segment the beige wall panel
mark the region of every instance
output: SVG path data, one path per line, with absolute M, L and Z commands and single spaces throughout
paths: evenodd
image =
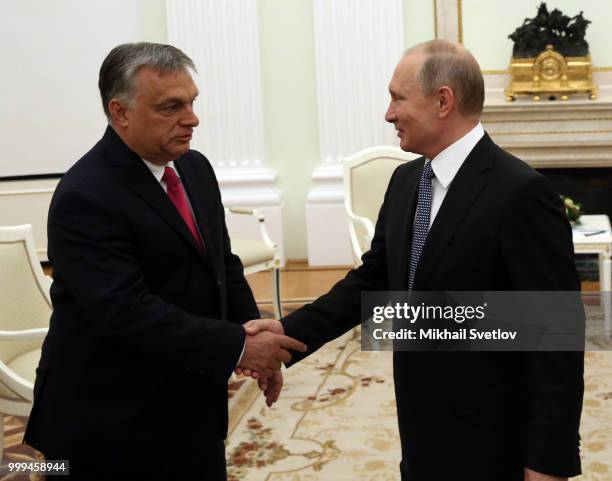
M 435 2 L 432 0 L 403 0 L 404 31 L 405 49 L 417 44 L 432 39 L 436 37 L 435 28 Z
M 278 173 L 277 186 L 283 196 L 283 221 L 285 245 L 285 254 L 288 259 L 303 259 L 307 257 L 306 238 L 305 202 L 312 172 L 319 162 L 319 140 L 315 74 L 313 18 L 313 2 L 301 0 L 261 0 L 258 4 L 260 35 L 261 71 L 262 77 L 265 143 L 267 152 L 267 163 Z

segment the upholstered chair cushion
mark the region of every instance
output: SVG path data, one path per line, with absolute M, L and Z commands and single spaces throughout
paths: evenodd
M 274 258 L 274 250 L 270 248 L 262 242 L 248 239 L 238 238 L 231 239 L 232 251 L 239 256 L 245 268 L 250 266 L 268 261 L 272 261 Z

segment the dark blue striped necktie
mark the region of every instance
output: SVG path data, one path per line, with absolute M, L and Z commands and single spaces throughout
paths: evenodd
M 415 217 L 410 255 L 409 274 L 409 280 L 408 289 L 412 290 L 416 271 L 421 254 L 427 238 L 429 227 L 432 199 L 432 179 L 434 175 L 431 165 L 431 161 L 426 161 L 419 184 L 418 199 Z

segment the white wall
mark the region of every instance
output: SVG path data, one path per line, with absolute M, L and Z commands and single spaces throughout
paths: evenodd
M 64 172 L 100 138 L 106 125 L 97 88 L 98 72 L 102 61 L 111 48 L 120 43 L 141 40 L 143 36 L 143 20 L 140 0 L 114 0 L 94 1 L 72 0 L 25 0 L 4 2 L 0 8 L 0 40 L 2 61 L 5 66 L 0 83 L 0 143 L 2 154 L 0 158 L 0 177 Z
M 0 77 L 0 102 L 2 106 L 0 138 L 3 154 L 0 158 L 0 177 L 63 172 L 98 140 L 106 124 L 99 101 L 97 78 L 100 63 L 111 48 L 121 42 L 141 40 L 167 42 L 165 0 L 21 0 L 4 3 L 0 17 L 0 45 L 18 46 L 3 52 L 6 63 L 20 74 Z M 305 204 L 312 173 L 320 161 L 317 99 L 316 94 L 312 0 L 257 0 L 261 43 L 264 133 L 269 165 L 278 173 L 277 186 L 283 197 L 283 227 L 287 258 L 307 258 Z M 405 46 L 433 37 L 433 4 L 419 0 L 404 0 Z M 203 81 L 201 100 L 205 101 L 209 94 Z M 201 145 L 202 152 L 209 155 L 206 145 Z M 0 184 L 0 190 L 12 188 Z

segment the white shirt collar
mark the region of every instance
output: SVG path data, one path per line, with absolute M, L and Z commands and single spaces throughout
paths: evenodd
M 152 173 L 158 182 L 161 183 L 164 172 L 166 166 L 173 168 L 176 172 L 180 179 L 180 175 L 174 166 L 174 161 L 171 161 L 164 165 L 158 165 L 151 162 L 141 157 L 142 160 Z
M 464 161 L 479 141 L 484 135 L 484 130 L 480 122 L 476 126 L 460 139 L 446 148 L 431 160 L 431 166 L 436 178 L 440 183 L 444 189 L 448 188 Z

